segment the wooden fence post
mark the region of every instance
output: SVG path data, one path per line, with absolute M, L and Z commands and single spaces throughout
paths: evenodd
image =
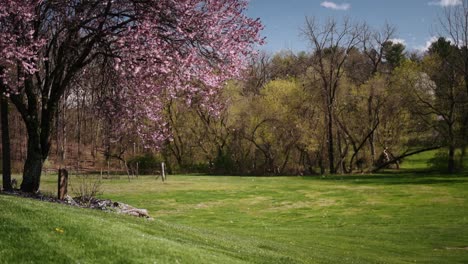
M 139 173 L 139 163 L 137 160 L 136 165 L 136 176 L 138 179 Z
M 166 180 L 165 171 L 165 163 L 163 162 L 161 163 L 161 167 L 162 181 L 164 182 Z
M 66 195 L 67 195 L 68 179 L 68 171 L 65 169 L 59 169 L 58 174 L 58 199 L 60 200 L 64 200 Z

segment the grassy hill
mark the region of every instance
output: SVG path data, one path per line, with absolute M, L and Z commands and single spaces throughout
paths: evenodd
M 8 196 L 0 195 L 0 263 L 422 263 L 467 263 L 468 256 L 468 175 L 450 176 L 401 173 L 371 176 L 361 175 L 323 178 L 283 177 L 272 178 L 193 176 L 170 176 L 169 181 L 164 184 L 152 177 L 142 177 L 129 181 L 125 178 L 103 180 L 104 197 L 148 209 L 156 221 L 151 221 L 125 216 Z M 49 176 L 44 179 L 43 189 L 52 191 L 55 187 L 55 177 Z M 77 184 L 72 176 L 70 184 Z
M 261 249 L 250 248 L 248 244 L 237 245 L 236 241 L 228 240 L 229 235 L 173 224 L 158 220 L 151 222 L 140 219 L 89 210 L 85 210 L 47 203 L 10 197 L 0 196 L 1 209 L 0 220 L 0 249 L 1 263 L 242 263 L 246 261 L 258 261 L 264 259 L 265 264 L 269 260 L 283 258 L 280 254 L 273 253 L 272 255 Z M 245 252 L 245 257 L 238 253 Z

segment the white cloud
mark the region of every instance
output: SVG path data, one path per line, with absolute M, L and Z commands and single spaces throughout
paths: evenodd
M 329 1 L 325 1 L 320 4 L 323 7 L 335 10 L 347 10 L 351 8 L 351 5 L 347 3 L 337 4 L 333 2 Z
M 422 53 L 427 52 L 430 47 L 432 43 L 438 40 L 438 37 L 434 36 L 432 37 L 426 41 L 426 43 L 422 46 L 417 46 L 415 49 L 418 51 Z
M 403 39 L 397 38 L 393 38 L 395 39 L 390 39 L 388 40 L 395 44 L 399 44 L 406 45 L 406 41 Z
M 451 6 L 455 6 L 460 5 L 462 4 L 462 0 L 436 0 L 438 1 L 429 2 L 429 5 L 436 5 L 444 7 Z
M 416 45 L 415 50 L 422 53 L 427 52 L 432 44 L 432 43 L 436 42 L 439 38 L 439 37 L 434 36 L 432 37 L 426 41 L 425 45 L 421 46 L 417 46 Z M 453 39 L 449 37 L 445 37 L 445 40 L 451 43 L 451 45 L 455 45 Z M 457 45 L 460 47 L 463 45 Z

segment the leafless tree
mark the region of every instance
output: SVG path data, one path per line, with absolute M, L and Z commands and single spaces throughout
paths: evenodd
M 334 19 L 328 19 L 325 23 L 321 24 L 314 18 L 308 17 L 307 16 L 305 26 L 302 31 L 304 36 L 307 38 L 313 50 L 312 65 L 317 75 L 321 90 L 325 112 L 328 152 L 329 171 L 331 174 L 336 173 L 334 151 L 335 151 L 334 140 L 334 111 L 337 93 L 340 86 L 340 82 L 344 74 L 344 66 L 350 51 L 356 48 L 361 41 L 360 34 L 362 26 L 345 18 L 341 23 Z
M 261 89 L 270 78 L 269 68 L 270 66 L 270 58 L 268 54 L 263 52 L 252 58 L 248 69 L 246 81 L 244 82 L 244 86 L 243 93 L 248 94 L 252 93 L 258 95 Z
M 384 55 L 385 44 L 389 42 L 394 36 L 396 31 L 395 27 L 387 23 L 381 30 L 375 30 L 366 25 L 363 28 L 363 34 L 361 34 L 362 40 L 362 47 L 363 53 L 371 64 L 370 78 L 376 75 L 379 71 L 380 66 L 382 63 Z M 375 136 L 376 129 L 379 123 L 379 108 L 382 104 L 375 102 L 375 90 L 373 85 L 370 85 L 371 90 L 367 99 L 367 112 L 368 132 L 367 137 L 370 149 L 372 165 L 374 164 L 376 159 Z

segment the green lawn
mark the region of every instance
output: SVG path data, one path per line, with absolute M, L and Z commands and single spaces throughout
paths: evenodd
M 401 162 L 401 167 L 405 169 L 429 169 L 430 165 L 429 163 L 428 165 L 428 161 L 436 156 L 441 150 L 434 150 L 425 152 L 416 155 L 410 156 L 404 159 L 402 163 Z
M 401 168 L 403 169 L 418 170 L 422 171 L 433 170 L 437 171 L 438 170 L 446 170 L 447 160 L 441 159 L 438 163 L 438 167 L 434 167 L 433 161 L 431 164 L 431 160 L 438 156 L 438 155 L 443 154 L 447 155 L 448 149 L 440 149 L 438 150 L 428 151 L 414 155 L 405 158 L 401 164 Z M 457 149 L 455 153 L 455 161 L 457 166 L 459 166 L 461 151 L 460 149 Z M 466 168 L 468 165 L 468 156 L 464 156 L 463 162 L 466 172 Z M 444 157 L 447 158 L 447 156 Z
M 9 263 L 224 263 L 468 263 L 468 175 L 450 176 L 403 172 L 398 174 L 362 175 L 323 178 L 291 177 L 260 177 L 170 176 L 165 184 L 149 176 L 129 181 L 125 178 L 103 180 L 104 197 L 148 209 L 156 221 L 148 221 L 131 217 L 0 195 L 0 262 Z M 42 189 L 55 191 L 55 176 L 44 177 Z

